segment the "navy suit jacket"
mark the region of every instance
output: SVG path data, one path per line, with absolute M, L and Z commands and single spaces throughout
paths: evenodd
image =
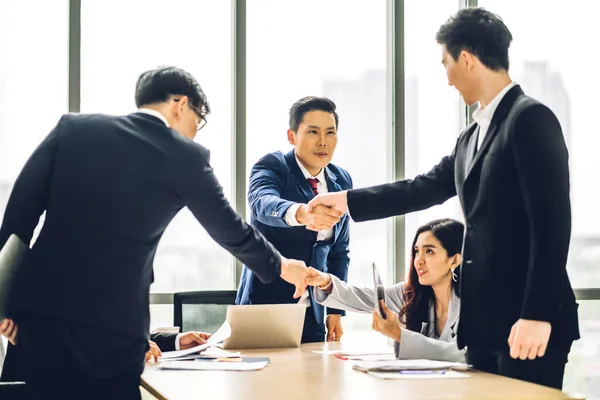
M 280 152 L 270 153 L 256 163 L 251 171 L 248 198 L 251 211 L 250 223 L 268 239 L 279 251 L 283 256 L 304 261 L 307 265 L 319 270 L 333 274 L 346 282 L 349 262 L 349 218 L 347 214 L 335 225 L 333 238 L 326 241 L 317 241 L 317 232 L 307 230 L 305 226 L 291 227 L 286 223 L 284 216 L 289 207 L 295 203 L 306 203 L 315 197 L 297 162 L 293 150 L 284 155 Z M 236 300 L 236 304 L 259 304 L 294 303 L 299 300 L 293 298 L 295 287 L 279 278 L 267 284 L 262 283 L 250 269 L 244 266 Z M 352 188 L 352 180 L 347 171 L 330 163 L 325 169 L 328 191 L 335 192 Z M 311 289 L 309 289 L 311 304 L 317 323 L 323 324 L 324 314 L 324 307 L 316 302 Z M 329 314 L 344 314 L 342 310 L 328 309 Z

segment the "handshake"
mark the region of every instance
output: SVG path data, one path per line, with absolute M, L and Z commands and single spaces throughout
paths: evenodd
M 338 223 L 344 214 L 348 212 L 347 195 L 347 191 L 342 191 L 318 195 L 307 204 L 301 205 L 296 212 L 296 218 L 299 223 L 305 225 L 307 229 L 314 231 L 328 230 Z M 320 286 L 326 283 L 328 276 L 312 268 L 307 268 L 303 261 L 288 259 L 282 256 L 280 277 L 289 283 L 295 285 L 296 290 L 293 298 L 298 298 L 303 295 L 308 285 L 315 286 Z
M 298 298 L 302 296 L 306 290 L 307 286 L 317 286 L 323 288 L 329 286 L 331 282 L 331 278 L 329 274 L 317 270 L 311 267 L 306 267 L 305 263 L 302 261 L 282 257 L 281 272 L 281 278 L 297 287 L 293 298 Z
M 296 218 L 299 223 L 306 226 L 307 230 L 318 231 L 329 230 L 340 221 L 344 214 L 348 211 L 347 204 L 347 191 L 338 192 L 319 195 L 317 196 L 307 204 L 301 205 L 296 212 Z

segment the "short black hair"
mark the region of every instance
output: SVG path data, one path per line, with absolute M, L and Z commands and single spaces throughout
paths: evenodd
M 193 76 L 182 69 L 171 66 L 160 66 L 156 68 L 142 73 L 138 79 L 135 92 L 135 102 L 138 109 L 142 106 L 167 101 L 172 95 L 184 95 L 188 97 L 190 103 L 195 109 L 200 110 L 201 117 L 205 116 L 211 111 L 205 94 L 199 84 Z
M 463 50 L 475 55 L 487 68 L 496 71 L 503 69 L 509 71 L 509 47 L 513 38 L 511 33 L 499 16 L 482 8 L 463 8 L 443 24 L 435 36 L 438 43 L 445 46 L 446 50 L 456 61 Z
M 326 97 L 307 96 L 295 102 L 290 109 L 289 114 L 289 128 L 294 132 L 296 132 L 300 124 L 303 120 L 305 114 L 311 111 L 323 111 L 334 115 L 336 129 L 338 129 L 339 119 L 336 109 L 335 103 Z

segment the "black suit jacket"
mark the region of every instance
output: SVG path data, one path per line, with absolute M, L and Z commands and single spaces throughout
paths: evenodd
M 183 207 L 188 207 L 214 240 L 254 271 L 266 283 L 279 277 L 281 259 L 277 250 L 257 231 L 242 220 L 227 201 L 209 163 L 209 151 L 166 126 L 156 117 L 141 113 L 126 116 L 88 115 L 65 115 L 29 159 L 16 181 L 8 203 L 0 232 L 0 247 L 13 232 L 28 244 L 42 212 L 46 212 L 45 222 L 38 238 L 19 270 L 10 301 L 10 312 L 32 313 L 136 338 L 147 340 L 149 329 L 149 289 L 153 279 L 153 261 L 159 241 L 168 224 Z M 101 344 L 110 347 L 111 342 Z
M 369 220 L 421 210 L 443 202 L 458 194 L 466 222 L 461 273 L 461 310 L 458 343 L 461 348 L 466 345 L 505 350 L 511 327 L 520 318 L 552 322 L 551 344 L 570 345 L 573 339 L 579 338 L 576 301 L 566 270 L 571 227 L 569 187 L 568 155 L 560 125 L 554 114 L 544 105 L 525 95 L 518 85 L 507 92 L 496 110 L 485 138 L 474 158 L 478 126 L 472 123 L 460 136 L 453 153 L 445 158 L 428 173 L 409 180 L 348 192 L 348 204 L 351 217 L 357 221 Z
M 150 333 L 150 340 L 154 341 L 163 352 L 170 351 L 176 351 L 175 341 L 177 337 L 178 333 L 160 333 Z

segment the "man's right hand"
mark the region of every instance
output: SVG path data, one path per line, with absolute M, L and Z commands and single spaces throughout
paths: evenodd
M 307 273 L 307 284 L 311 286 L 315 286 L 317 287 L 324 288 L 328 287 L 331 282 L 331 276 L 328 274 L 317 270 L 309 266 Z
M 339 222 L 344 213 L 338 210 L 322 205 L 318 205 L 313 208 L 311 212 L 308 211 L 309 206 L 305 204 L 299 207 L 296 213 L 296 220 L 303 225 L 306 225 L 307 229 L 315 231 L 329 230 L 330 229 Z
M 0 324 L 0 335 L 7 337 L 11 344 L 16 345 L 17 343 L 16 339 L 17 337 L 18 328 L 17 323 L 16 325 L 12 319 L 5 318 Z
M 323 205 L 327 207 L 332 208 L 343 213 L 348 212 L 348 200 L 347 196 L 348 190 L 337 192 L 331 192 L 324 194 L 319 194 L 308 203 L 308 212 L 312 212 L 318 205 Z
M 304 293 L 306 289 L 307 285 L 306 280 L 307 268 L 304 262 L 302 261 L 292 259 L 288 259 L 282 256 L 281 259 L 281 278 L 291 284 L 295 285 L 296 289 L 293 298 L 300 298 Z

